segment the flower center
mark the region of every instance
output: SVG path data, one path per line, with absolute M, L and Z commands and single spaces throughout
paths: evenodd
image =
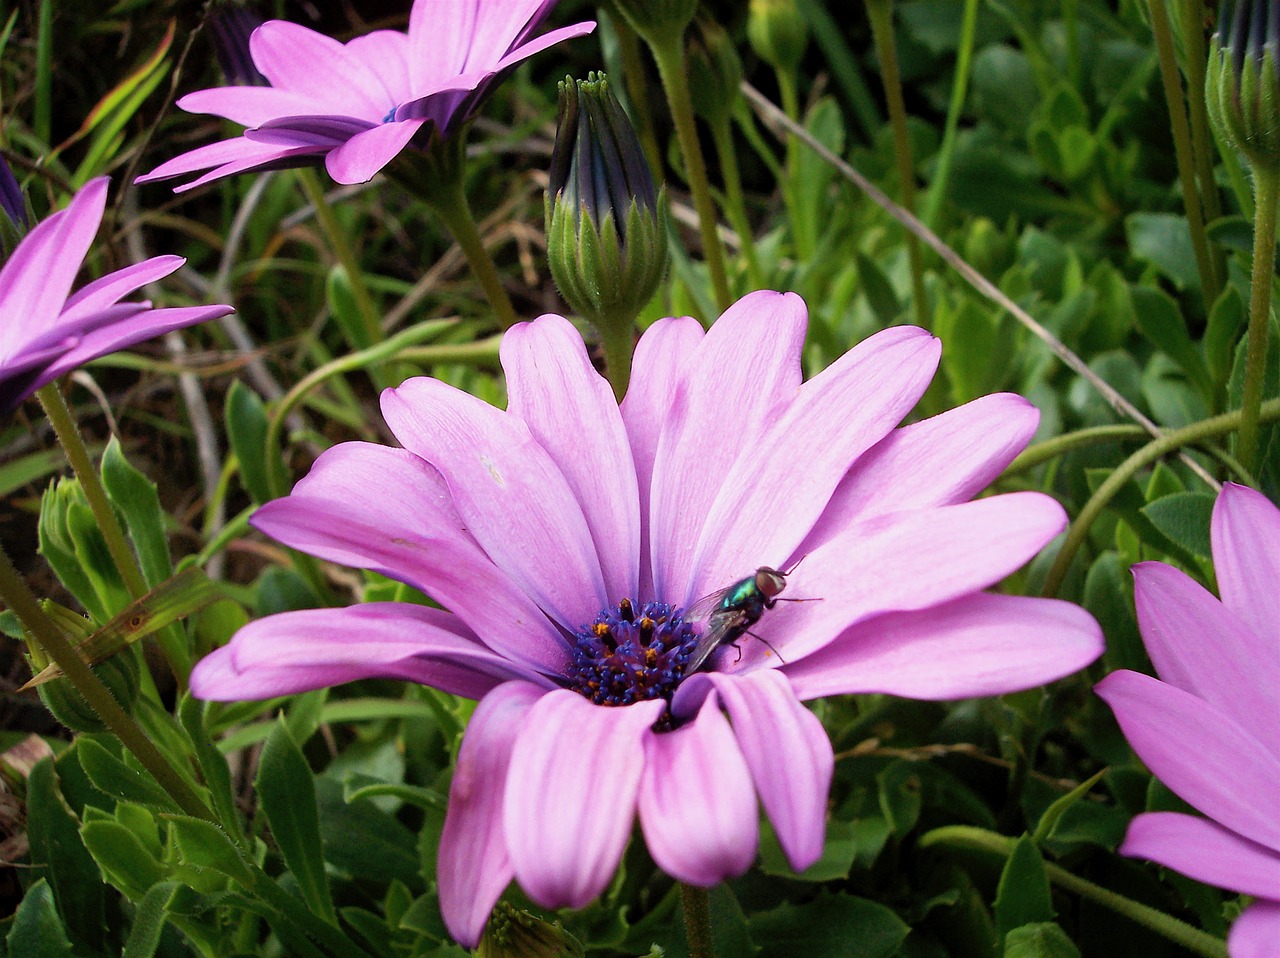
M 567 673 L 568 685 L 598 705 L 620 706 L 657 698 L 669 700 L 682 677 L 699 638 L 693 627 L 682 619 L 682 610 L 663 603 L 649 602 L 637 610 L 629 599 L 623 598 L 615 609 L 607 609 L 598 614 L 594 622 L 578 630 Z

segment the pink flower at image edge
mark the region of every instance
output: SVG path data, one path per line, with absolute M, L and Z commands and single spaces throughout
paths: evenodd
M 446 137 L 453 135 L 508 72 L 528 58 L 564 40 L 590 33 L 596 24 L 589 20 L 533 37 L 556 0 L 414 0 L 407 33 L 380 29 L 344 43 L 289 21 L 272 20 L 255 29 L 249 40 L 252 62 L 271 84 L 212 88 L 191 93 L 177 101 L 184 111 L 216 115 L 249 128 L 241 136 L 203 146 L 174 158 L 136 180 L 139 184 L 209 170 L 198 178 L 175 189 L 177 193 L 228 175 L 295 165 L 322 155 L 331 178 L 344 185 L 367 182 L 411 143 L 418 131 Z
M 97 234 L 105 207 L 109 179 L 102 177 L 91 181 L 77 193 L 67 208 L 44 219 L 24 237 L 0 270 L 0 411 L 10 410 L 40 387 L 90 361 L 158 335 L 233 312 L 229 305 L 152 309 L 149 301 L 120 302 L 124 298 L 176 271 L 186 260 L 174 255 L 154 257 L 103 276 L 70 295 L 73 282 Z
M 1211 529 L 1212 551 L 1221 600 L 1179 570 L 1160 562 L 1143 562 L 1133 567 L 1138 620 L 1144 642 L 1159 679 L 1124 669 L 1110 674 L 1094 688 L 1111 707 L 1130 745 L 1155 776 L 1206 818 L 1174 812 L 1143 813 L 1132 820 L 1121 853 L 1147 859 L 1210 884 L 1256 897 L 1233 925 L 1227 947 L 1232 958 L 1273 958 L 1280 953 L 1280 510 L 1258 491 L 1227 482 L 1214 506 Z
M 1021 397 L 998 394 L 896 430 L 932 380 L 941 348 L 921 328 L 895 327 L 869 338 L 806 383 L 799 364 L 808 316 L 799 296 L 759 291 L 735 303 L 706 333 L 693 318 L 661 319 L 638 343 L 631 387 L 620 409 L 571 323 L 552 314 L 509 330 L 500 349 L 510 397 L 505 411 L 436 380 L 418 377 L 382 394 L 382 412 L 403 449 L 356 442 L 330 448 L 291 493 L 256 512 L 254 526 L 281 542 L 330 561 L 372 570 L 418 588 L 450 611 L 388 602 L 284 613 L 254 621 L 196 666 L 190 686 L 201 697 L 228 700 L 274 696 L 375 676 L 417 682 L 479 700 L 458 755 L 439 855 L 440 904 L 452 935 L 474 946 L 492 908 L 512 878 L 544 907 L 582 907 L 606 889 L 637 819 L 656 864 L 679 881 L 707 887 L 746 871 L 756 857 L 761 804 L 793 868 L 805 869 L 821 855 L 834 755 L 825 730 L 803 701 L 843 693 L 879 692 L 929 699 L 954 699 L 1030 688 L 1075 672 L 1102 653 L 1102 634 L 1089 614 L 1066 602 L 983 592 L 1026 563 L 1066 524 L 1059 504 L 1029 491 L 970 501 L 1027 445 L 1039 417 Z M 694 675 L 681 674 L 698 634 L 676 612 L 764 566 L 793 569 L 783 597 L 821 600 L 777 603 L 735 647 L 723 646 Z

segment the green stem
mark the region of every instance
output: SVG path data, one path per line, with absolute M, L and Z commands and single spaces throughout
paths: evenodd
M 350 343 L 353 348 L 364 348 L 377 343 L 383 338 L 378 311 L 367 286 L 358 260 L 345 232 L 339 224 L 316 172 L 308 167 L 298 170 L 298 177 L 309 200 L 315 209 L 317 221 L 346 275 L 354 298 L 361 322 L 361 341 L 357 340 Z
M 978 0 L 966 0 L 957 55 L 956 70 L 933 183 L 929 189 L 920 219 L 931 228 L 935 226 L 942 202 L 946 195 L 958 133 L 959 122 L 966 98 L 973 50 L 975 44 Z
M 459 164 L 459 176 L 442 178 L 439 191 L 425 198 L 445 224 L 464 254 L 496 315 L 500 328 L 505 331 L 519 320 L 502 282 L 499 272 L 482 239 L 465 193 Z
M 1205 7 L 1203 0 L 1183 0 L 1181 12 L 1188 88 L 1187 93 L 1193 154 L 1205 223 L 1209 224 L 1221 216 L 1221 206 L 1214 174 L 1214 145 L 1205 97 L 1205 77 L 1207 58 L 1204 41 L 1203 22 Z M 1214 244 L 1209 250 L 1214 274 L 1220 283 L 1225 283 L 1226 275 L 1225 254 L 1221 246 Z M 1222 289 L 1219 285 L 1205 301 L 1213 302 Z
M 1280 191 L 1280 169 L 1265 169 L 1255 164 L 1254 172 L 1255 198 L 1254 241 L 1247 354 L 1241 410 L 1241 422 L 1236 455 L 1245 469 L 1253 471 L 1257 453 L 1259 409 L 1262 401 L 1267 365 L 1271 297 L 1274 272 L 1277 220 L 1277 202 Z
M 1153 33 L 1156 44 L 1165 97 L 1170 118 L 1180 183 L 1196 261 L 1205 300 L 1211 303 L 1220 283 L 1214 271 L 1205 230 L 1201 204 L 1195 181 L 1195 171 L 1190 132 L 1172 34 L 1164 0 L 1148 0 Z
M 690 958 L 711 958 L 714 954 L 711 926 L 709 895 L 707 889 L 681 883 L 680 887 L 687 941 Z
M 894 138 L 895 157 L 901 186 L 902 206 L 914 214 L 916 188 L 913 156 L 907 126 L 907 117 L 894 41 L 892 0 L 866 0 L 866 6 L 871 24 Z M 922 326 L 928 326 L 928 318 L 921 249 L 917 237 L 909 231 L 906 237 L 917 323 Z
M 614 322 L 605 322 L 598 327 L 605 358 L 606 375 L 612 387 L 616 400 L 621 403 L 626 393 L 631 373 L 634 344 L 633 325 Z
M 147 592 L 147 586 L 136 557 L 131 548 L 89 455 L 78 427 L 57 384 L 52 382 L 38 390 L 36 394 L 76 476 L 84 492 L 114 562 L 131 597 L 137 600 Z
M 732 138 L 732 123 L 727 113 L 720 121 L 712 124 L 713 137 L 725 189 L 725 211 L 739 238 L 740 248 L 746 264 L 749 286 L 753 289 L 765 288 L 764 277 L 757 253 L 751 224 L 746 214 L 745 203 L 737 157 Z
M 625 17 L 601 10 L 600 12 L 612 26 L 617 39 L 625 87 L 629 101 L 630 110 L 650 170 L 657 172 L 664 169 L 662 154 L 659 149 L 647 95 L 645 70 L 640 51 L 639 37 Z
M 1051 881 L 1063 888 L 1119 914 L 1206 958 L 1227 958 L 1225 942 L 1161 911 L 1118 894 L 1077 876 L 1059 866 L 1045 862 L 1045 871 Z M 999 855 L 1008 859 L 1017 844 L 1015 839 L 972 826 L 945 826 L 928 832 L 919 839 L 918 845 L 923 848 L 937 845 L 974 849 Z
M 56 625 L 43 611 L 5 551 L 0 546 L 0 597 L 53 662 L 61 669 L 65 677 L 104 723 L 187 815 L 216 823 L 216 818 L 185 779 L 172 767 L 156 746 L 118 702 Z
M 1071 561 L 1084 541 L 1092 524 L 1111 500 L 1138 470 L 1170 453 L 1212 437 L 1228 434 L 1240 428 L 1242 413 L 1237 411 L 1206 419 L 1186 427 L 1168 432 L 1134 452 L 1109 475 L 1086 503 L 1069 529 L 1066 537 L 1047 575 L 1042 592 L 1045 596 L 1054 596 L 1064 580 Z M 1280 420 L 1280 398 L 1262 404 L 1259 414 L 1259 421 L 1269 422 Z
M 800 165 L 800 142 L 794 135 L 787 135 L 784 140 L 785 156 L 785 179 L 783 183 L 783 193 L 792 226 L 792 233 L 796 256 L 802 262 L 808 262 L 815 253 L 817 227 L 801 199 L 802 195 Z M 798 125 L 802 125 L 795 71 L 776 67 L 775 72 L 784 113 Z
M 697 135 L 683 54 L 683 27 L 647 38 L 661 77 L 674 124 L 699 222 L 703 250 L 718 308 L 722 311 L 730 305 L 731 299 L 720 241 L 717 232 L 717 219 L 709 185 L 705 163 Z

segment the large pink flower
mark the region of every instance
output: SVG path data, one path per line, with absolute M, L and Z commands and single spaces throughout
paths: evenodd
M 382 29 L 344 43 L 288 21 L 268 21 L 252 33 L 249 50 L 255 65 L 271 85 L 232 86 L 202 90 L 183 97 L 177 105 L 190 112 L 216 115 L 248 127 L 243 135 L 192 150 L 165 163 L 136 182 L 166 179 L 204 170 L 211 171 L 176 189 L 180 192 L 215 179 L 248 171 L 296 165 L 322 155 L 331 178 L 345 184 L 367 182 L 420 134 L 450 136 L 462 125 L 505 74 L 529 57 L 561 41 L 592 32 L 595 22 L 583 22 L 534 37 L 556 0 L 414 0 L 407 33 Z
M 1280 510 L 1255 490 L 1228 482 L 1219 496 L 1212 517 L 1212 549 L 1221 601 L 1181 571 L 1157 561 L 1134 565 L 1136 606 L 1144 644 L 1161 680 L 1125 669 L 1112 673 L 1094 688 L 1111 707 L 1134 751 L 1160 780 L 1208 818 L 1168 812 L 1142 814 L 1132 820 L 1121 853 L 1148 859 L 1202 881 L 1257 897 L 1234 924 L 1228 944 L 1232 958 L 1274 958 L 1280 939 Z
M 329 560 L 369 568 L 419 588 L 452 612 L 392 602 L 280 614 L 252 623 L 197 666 L 190 683 L 199 696 L 221 699 L 271 696 L 371 676 L 398 677 L 480 700 L 457 759 L 439 857 L 439 901 L 457 940 L 473 946 L 494 903 L 513 877 L 544 907 L 582 907 L 606 888 L 637 818 L 654 861 L 680 881 L 707 886 L 746 871 L 756 856 L 760 802 L 796 870 L 820 855 L 833 756 L 829 739 L 804 700 L 831 694 L 874 691 L 939 700 L 1033 687 L 1077 670 L 1101 653 L 1101 633 L 1089 614 L 1065 602 L 983 593 L 1033 556 L 1065 523 L 1062 508 L 1047 496 L 1024 492 L 971 501 L 1026 444 L 1037 423 L 1037 411 L 1017 396 L 994 395 L 897 431 L 937 368 L 939 342 L 921 328 L 897 327 L 871 337 L 807 383 L 800 380 L 807 311 L 798 296 L 760 291 L 737 302 L 706 333 L 692 318 L 661 319 L 639 341 L 630 391 L 620 409 L 571 323 L 550 315 L 508 331 L 501 346 L 510 402 L 505 412 L 434 379 L 414 379 L 383 393 L 382 411 L 404 450 L 353 442 L 328 450 L 290 496 L 259 509 L 253 523 L 278 540 Z M 777 603 L 734 648 L 724 644 L 698 672 L 683 674 L 704 623 L 684 621 L 682 610 L 766 564 L 792 571 L 783 597 L 821 600 Z
M 72 200 L 66 209 L 47 217 L 22 240 L 0 270 L 0 411 L 11 409 L 38 388 L 96 358 L 161 334 L 234 311 L 227 305 L 156 309 L 146 300 L 122 303 L 121 299 L 177 270 L 186 260 L 173 255 L 155 257 L 111 273 L 88 284 L 68 298 L 74 280 L 96 236 L 104 210 L 109 180 L 105 176 L 89 182 Z

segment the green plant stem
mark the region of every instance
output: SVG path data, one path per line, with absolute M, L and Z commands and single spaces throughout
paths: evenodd
M 683 54 L 683 28 L 647 38 L 661 78 L 674 124 L 699 222 L 704 257 L 707 264 L 717 306 L 722 311 L 730 305 L 731 299 L 720 241 L 717 232 L 717 218 L 710 190 L 704 158 L 698 140 Z
M 353 348 L 364 348 L 375 344 L 383 339 L 377 308 L 365 282 L 363 272 L 346 234 L 339 224 L 316 172 L 308 168 L 298 169 L 298 178 L 308 198 L 316 212 L 317 221 L 345 273 L 353 295 L 361 321 L 361 327 L 364 340 L 350 343 Z
M 680 887 L 687 941 L 690 958 L 712 958 L 714 951 L 711 928 L 711 920 L 708 889 L 681 883 Z
M 618 50 L 622 63 L 623 78 L 632 115 L 650 171 L 659 171 L 664 169 L 662 154 L 659 148 L 646 92 L 645 70 L 641 55 L 639 37 L 624 16 L 618 15 L 611 10 L 600 10 L 613 29 L 618 41 Z
M 866 6 L 871 24 L 894 138 L 894 149 L 900 183 L 903 207 L 914 214 L 916 188 L 913 156 L 907 126 L 907 118 L 897 58 L 893 26 L 893 0 L 866 0 Z M 928 326 L 928 318 L 921 249 L 917 237 L 908 231 L 906 238 L 912 281 L 914 305 L 917 323 L 922 326 Z
M 216 818 L 185 779 L 173 768 L 156 746 L 118 702 L 57 626 L 43 611 L 5 551 L 0 546 L 0 597 L 53 662 L 61 669 L 65 677 L 105 724 L 187 815 L 216 823 Z
M 1195 169 L 1190 132 L 1172 34 L 1164 0 L 1148 0 L 1153 33 L 1156 45 L 1165 98 L 1170 117 L 1180 184 L 1203 294 L 1207 303 L 1212 303 L 1220 283 L 1214 271 L 1204 224 L 1201 203 L 1195 181 Z
M 502 283 L 501 276 L 481 237 L 469 203 L 466 197 L 462 177 L 458 176 L 441 181 L 441 190 L 430 197 L 428 201 L 459 245 L 496 315 L 499 327 L 505 331 L 518 322 L 518 317 Z
M 606 375 L 612 387 L 616 400 L 621 403 L 627 390 L 631 373 L 634 344 L 633 325 L 615 322 L 603 323 L 598 327 L 604 354 Z
M 51 383 L 38 390 L 36 394 L 76 476 L 80 483 L 114 562 L 131 597 L 136 599 L 147 593 L 147 586 L 139 565 L 93 464 L 76 423 L 58 385 Z
M 1277 203 L 1280 192 L 1280 170 L 1254 166 L 1255 198 L 1254 239 L 1247 354 L 1241 409 L 1241 421 L 1236 455 L 1245 469 L 1253 471 L 1257 453 L 1259 410 L 1262 400 L 1267 365 L 1271 294 L 1274 277 L 1277 219 Z
M 976 34 L 978 0 L 966 0 L 957 54 L 956 69 L 934 179 L 927 194 L 921 220 L 931 228 L 935 226 L 942 202 L 947 192 L 960 119 L 967 93 L 967 86 L 971 70 L 971 63 Z
M 1221 206 L 1214 174 L 1214 143 L 1205 98 L 1205 76 L 1207 59 L 1202 22 L 1206 7 L 1202 0 L 1183 0 L 1181 10 L 1188 89 L 1187 96 L 1192 147 L 1205 223 L 1210 224 L 1221 216 Z M 1225 254 L 1221 246 L 1214 244 L 1209 250 L 1214 274 L 1224 284 L 1227 276 Z M 1216 287 L 1209 302 L 1215 301 L 1222 288 Z
M 814 256 L 817 230 L 816 224 L 811 221 L 810 212 L 801 201 L 800 142 L 795 136 L 789 135 L 784 138 L 785 155 L 783 193 L 788 210 L 796 257 L 804 263 Z M 795 71 L 777 68 L 775 72 L 784 113 L 798 125 L 802 125 Z
M 1200 421 L 1184 428 L 1170 431 L 1134 452 L 1106 478 L 1086 503 L 1072 523 L 1047 575 L 1042 592 L 1046 597 L 1055 595 L 1063 582 L 1068 568 L 1093 523 L 1116 494 L 1137 471 L 1164 456 L 1212 437 L 1224 435 L 1239 429 L 1243 413 L 1236 411 Z M 1258 420 L 1265 422 L 1280 420 L 1280 398 L 1262 404 Z
M 1118 894 L 1077 876 L 1062 867 L 1045 862 L 1045 871 L 1050 880 L 1059 886 L 1121 915 L 1206 958 L 1227 958 L 1226 942 L 1165 913 Z M 1017 844 L 1015 839 L 972 826 L 945 826 L 928 832 L 919 839 L 919 847 L 941 846 L 974 849 L 1008 858 Z
M 725 211 L 739 238 L 740 248 L 746 264 L 749 286 L 753 289 L 764 288 L 765 282 L 756 249 L 751 224 L 746 214 L 744 193 L 742 189 L 740 172 L 732 137 L 732 123 L 727 113 L 720 121 L 712 124 L 713 137 L 725 189 Z

